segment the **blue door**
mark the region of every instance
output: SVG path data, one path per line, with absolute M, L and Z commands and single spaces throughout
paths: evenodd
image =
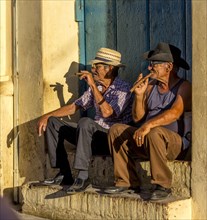
M 191 0 L 109 0 L 76 0 L 77 17 L 77 21 L 79 21 L 80 33 L 80 52 L 81 62 L 87 66 L 90 60 L 94 58 L 96 51 L 101 47 L 108 47 L 120 51 L 122 55 L 122 62 L 126 64 L 126 68 L 119 74 L 122 78 L 132 83 L 135 81 L 138 75 L 146 66 L 146 62 L 143 62 L 141 55 L 146 51 L 156 46 L 158 42 L 162 41 L 170 43 L 175 45 L 181 49 L 182 55 L 188 62 L 191 66 L 191 60 L 192 54 L 191 50 L 192 46 L 191 33 Z M 182 71 L 179 72 L 181 76 L 190 80 L 191 82 L 191 71 Z

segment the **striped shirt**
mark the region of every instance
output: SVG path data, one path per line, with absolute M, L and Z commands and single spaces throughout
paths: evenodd
M 99 107 L 94 98 L 94 96 L 90 87 L 89 87 L 87 91 L 85 91 L 83 95 L 75 101 L 75 104 L 80 107 L 86 110 L 92 107 L 95 107 L 95 117 L 94 119 L 96 123 L 97 123 L 104 128 L 109 129 L 113 124 L 117 123 L 121 123 L 126 124 L 132 121 L 132 116 L 131 112 L 132 106 L 132 96 L 130 90 L 130 84 L 124 81 L 118 77 L 116 77 L 112 84 L 109 87 L 103 95 L 103 97 L 108 104 L 113 108 L 114 112 L 110 117 L 105 118 L 103 117 Z M 98 89 L 101 90 L 101 85 L 98 85 Z

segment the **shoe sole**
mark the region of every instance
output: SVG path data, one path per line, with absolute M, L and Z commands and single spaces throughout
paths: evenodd
M 60 185 L 62 183 L 60 182 L 48 182 L 44 181 L 43 183 L 42 181 L 42 184 L 49 185 Z
M 80 190 L 76 190 L 72 191 L 71 192 L 66 190 L 66 193 L 69 195 L 75 194 L 79 193 L 84 192 L 90 187 L 92 187 L 91 183 L 90 185 L 89 183 L 86 187 Z
M 110 194 L 118 194 L 129 193 L 133 193 L 134 191 L 135 190 L 127 189 L 126 190 L 118 191 L 113 191 L 115 192 L 108 190 L 104 190 L 105 193 Z
M 169 198 L 172 194 L 173 193 L 169 193 L 167 196 L 158 198 L 152 198 L 154 197 L 150 198 L 151 201 L 155 201 L 162 200 Z

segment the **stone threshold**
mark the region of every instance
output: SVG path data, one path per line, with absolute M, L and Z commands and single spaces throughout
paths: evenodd
M 112 194 L 103 194 L 101 190 L 98 190 L 91 187 L 86 190 L 85 192 L 72 195 L 68 195 L 60 186 L 30 186 L 30 182 L 22 186 L 23 204 L 22 209 L 23 213 L 51 219 L 58 219 L 60 220 L 71 219 L 75 220 L 86 219 L 94 220 L 99 219 L 119 219 L 117 220 L 138 219 L 147 220 L 152 219 L 154 220 L 167 219 L 179 220 L 184 219 L 191 219 L 191 198 L 171 196 L 163 200 L 157 201 L 150 201 L 146 200 L 147 192 L 143 194 L 132 193 Z

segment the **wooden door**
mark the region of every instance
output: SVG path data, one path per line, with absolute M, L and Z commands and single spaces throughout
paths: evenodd
M 80 55 L 82 62 L 86 67 L 84 68 L 90 68 L 89 61 L 94 58 L 97 50 L 101 47 L 107 47 L 118 50 L 122 55 L 122 61 L 126 66 L 126 68 L 120 72 L 120 77 L 132 83 L 135 81 L 139 73 L 144 70 L 147 64 L 141 57 L 143 53 L 155 47 L 159 41 L 165 42 L 173 44 L 181 49 L 182 55 L 188 62 L 191 65 L 192 52 L 191 51 L 192 46 L 191 33 L 191 0 L 107 0 L 77 0 L 76 5 L 76 9 L 78 5 L 77 15 L 83 19 L 78 19 L 80 28 Z M 191 82 L 191 70 L 187 72 L 181 69 L 179 74 L 183 77 L 189 79 Z

